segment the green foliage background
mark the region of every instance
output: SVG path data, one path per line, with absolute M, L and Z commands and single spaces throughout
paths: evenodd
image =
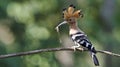
M 84 14 L 84 18 L 78 20 L 79 27 L 86 33 L 96 48 L 96 49 L 107 50 L 117 53 L 120 53 L 120 46 L 119 48 L 120 40 L 120 8 L 119 10 L 120 4 L 120 0 L 109 0 L 111 1 L 105 0 L 0 0 L 0 54 L 6 54 L 20 52 L 33 50 L 37 49 L 46 48 L 60 47 L 63 45 L 59 43 L 59 39 L 57 33 L 54 28 L 59 22 L 63 21 L 62 16 L 62 9 L 69 6 L 70 4 L 74 4 L 75 5 L 77 9 L 82 9 Z M 53 52 L 46 53 L 42 53 L 33 55 L 17 57 L 8 58 L 4 59 L 0 59 L 0 67 L 70 67 L 70 65 L 66 63 L 62 64 L 62 62 L 58 59 L 61 54 Z M 90 57 L 87 52 L 81 52 L 83 53 L 76 52 L 72 54 L 73 58 L 71 67 L 94 67 L 94 66 Z M 120 58 L 111 56 L 109 56 L 102 54 L 97 54 L 98 57 L 101 65 L 100 67 L 119 67 L 120 65 Z M 62 37 L 68 37 L 68 25 L 65 25 L 60 28 L 61 32 L 60 31 Z M 65 58 L 64 57 L 63 61 L 67 59 Z

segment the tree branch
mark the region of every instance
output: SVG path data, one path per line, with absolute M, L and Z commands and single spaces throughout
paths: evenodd
M 0 59 L 12 57 L 22 56 L 27 55 L 36 54 L 44 52 L 48 52 L 59 51 L 74 51 L 74 49 L 70 47 L 62 47 L 60 48 L 49 48 L 36 50 L 24 52 L 16 53 L 8 54 L 4 55 L 0 55 Z M 115 57 L 120 57 L 120 54 L 113 53 L 108 51 L 98 50 L 97 49 L 97 53 L 103 53 L 108 55 L 117 56 Z M 84 48 L 85 49 L 79 48 L 77 48 L 76 51 L 88 51 L 88 50 Z

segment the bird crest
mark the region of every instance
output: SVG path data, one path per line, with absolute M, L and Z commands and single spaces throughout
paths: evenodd
M 83 17 L 82 11 L 80 10 L 78 10 L 74 11 L 75 7 L 76 6 L 70 5 L 67 10 L 66 8 L 64 9 L 63 10 L 63 16 L 64 20 L 67 20 L 72 17 L 76 18 Z

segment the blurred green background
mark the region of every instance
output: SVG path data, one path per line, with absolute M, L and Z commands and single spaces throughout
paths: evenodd
M 78 20 L 79 27 L 86 33 L 93 44 L 98 50 L 108 50 L 116 53 L 120 53 L 120 24 L 120 0 L 0 0 L 0 53 L 1 55 L 6 54 L 20 52 L 34 50 L 44 48 L 65 47 L 74 45 L 70 39 L 68 33 L 68 25 L 64 25 L 60 27 L 60 37 L 62 41 L 62 43 L 59 42 L 59 38 L 57 33 L 54 29 L 56 25 L 62 21 L 63 21 L 62 14 L 62 9 L 67 7 L 71 4 L 74 4 L 76 7 L 76 9 L 82 9 L 84 14 L 83 18 Z M 80 52 L 63 51 L 59 52 L 49 52 L 32 55 L 26 56 L 8 58 L 4 59 L 0 59 L 0 67 L 95 67 L 90 56 L 88 52 Z M 119 67 L 120 65 L 120 58 L 103 54 L 97 54 L 101 67 Z

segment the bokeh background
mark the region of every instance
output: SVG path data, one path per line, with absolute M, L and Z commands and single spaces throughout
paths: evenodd
M 13 53 L 28 51 L 44 48 L 45 48 L 66 47 L 74 45 L 69 37 L 68 32 L 68 25 L 64 25 L 60 27 L 60 38 L 62 41 L 62 43 L 59 42 L 59 37 L 57 33 L 54 28 L 59 23 L 63 21 L 62 14 L 62 9 L 67 7 L 71 4 L 74 4 L 76 7 L 76 9 L 82 9 L 84 14 L 83 18 L 78 20 L 78 24 L 81 29 L 86 33 L 93 44 L 98 50 L 108 50 L 116 53 L 120 53 L 120 0 L 0 0 L 0 55 L 6 54 Z M 95 67 L 90 56 L 88 52 L 77 52 L 65 51 L 61 51 L 59 52 L 47 52 L 33 55 L 17 57 L 8 58 L 4 59 L 0 59 L 0 67 Z M 97 54 L 101 67 L 119 67 L 120 65 L 120 58 L 103 54 Z

